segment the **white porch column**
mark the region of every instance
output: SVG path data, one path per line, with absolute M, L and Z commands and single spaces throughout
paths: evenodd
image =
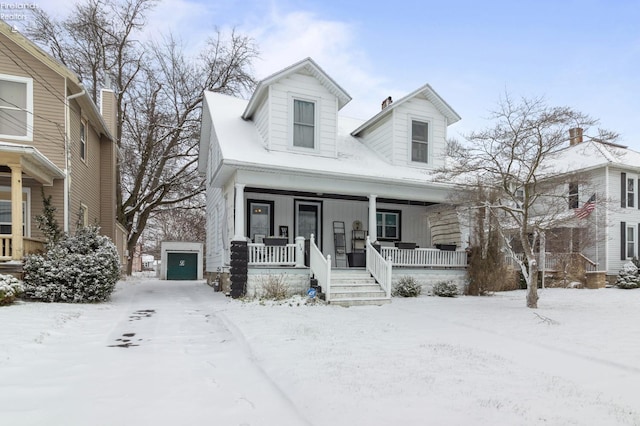
M 12 260 L 21 260 L 24 254 L 23 245 L 23 223 L 22 200 L 22 165 L 17 163 L 7 165 L 11 168 L 11 198 L 12 230 Z
M 377 195 L 369 195 L 369 219 L 368 230 L 370 239 L 372 243 L 377 243 L 377 226 L 376 205 L 376 201 Z
M 242 241 L 246 240 L 245 231 L 245 223 L 244 192 L 245 184 L 235 183 L 235 208 L 234 227 L 235 231 L 233 240 L 237 241 Z

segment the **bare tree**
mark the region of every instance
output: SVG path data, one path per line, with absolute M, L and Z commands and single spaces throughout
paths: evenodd
M 202 52 L 194 57 L 187 56 L 182 45 L 169 34 L 144 44 L 136 39 L 144 27 L 146 15 L 155 4 L 154 0 L 87 0 L 75 8 L 66 20 L 57 22 L 40 9 L 29 34 L 35 41 L 49 48 L 51 53 L 79 75 L 95 100 L 105 81 L 110 81 L 116 91 L 117 127 L 115 136 L 121 154 L 117 169 L 118 220 L 128 231 L 128 249 L 132 254 L 153 212 L 183 205 L 203 191 L 203 182 L 197 171 L 197 155 L 203 91 L 208 90 L 234 95 L 244 94 L 256 84 L 250 72 L 251 63 L 258 53 L 253 40 L 234 31 L 227 35 L 218 33 L 208 41 Z M 126 269 L 130 273 L 132 264 L 130 259 Z
M 491 118 L 496 122 L 492 128 L 467 135 L 467 144 L 454 143 L 449 146 L 454 163 L 438 171 L 438 177 L 449 180 L 454 179 L 460 183 L 465 192 L 473 194 L 467 197 L 467 202 L 484 193 L 487 187 L 493 187 L 492 196 L 473 201 L 471 207 L 482 210 L 486 218 L 491 215 L 497 219 L 505 250 L 518 265 L 527 284 L 526 305 L 531 308 L 537 308 L 538 297 L 537 288 L 539 267 L 536 254 L 536 249 L 540 239 L 544 240 L 546 232 L 575 219 L 568 209 L 568 193 L 563 190 L 567 183 L 584 177 L 569 174 L 569 167 L 554 161 L 560 150 L 566 147 L 570 128 L 580 127 L 586 130 L 598 122 L 586 115 L 565 107 L 549 107 L 543 99 L 522 99 L 516 102 L 507 94 L 499 103 Z M 516 257 L 512 244 L 515 240 L 524 254 L 524 258 Z M 599 139 L 612 139 L 616 135 L 609 132 L 599 131 Z

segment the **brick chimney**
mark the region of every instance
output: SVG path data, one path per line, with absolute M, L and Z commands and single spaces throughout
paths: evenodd
M 570 141 L 570 146 L 573 146 L 579 144 L 583 142 L 583 129 L 579 127 L 575 127 L 577 128 L 573 128 L 569 129 Z
M 382 110 L 389 106 L 393 101 L 391 95 L 382 102 L 381 108 Z

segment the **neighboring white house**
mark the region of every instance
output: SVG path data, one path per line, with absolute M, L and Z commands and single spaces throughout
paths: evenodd
M 343 117 L 338 113 L 352 98 L 311 59 L 307 58 L 261 81 L 248 101 L 212 92 L 205 92 L 198 168 L 206 177 L 207 214 L 206 269 L 209 273 L 228 273 L 231 260 L 231 241 L 249 241 L 249 276 L 258 268 L 273 266 L 305 269 L 305 263 L 325 287 L 333 285 L 326 272 L 318 272 L 318 262 L 331 258 L 329 267 L 334 269 L 356 264 L 372 269 L 374 253 L 364 262 L 367 237 L 383 246 L 381 251 L 385 259 L 392 257 L 396 266 L 419 266 L 447 270 L 466 267 L 465 245 L 467 241 L 454 209 L 446 204 L 451 186 L 431 181 L 430 171 L 443 164 L 448 126 L 460 120 L 459 115 L 427 84 L 397 101 L 385 100 L 380 112 L 367 121 Z M 390 283 L 378 272 L 372 273 L 388 295 Z M 394 246 L 401 241 L 418 248 L 405 251 Z M 435 244 L 446 244 L 457 251 L 438 250 Z M 284 237 L 273 242 L 267 237 Z
M 579 249 L 588 257 L 598 264 L 595 269 L 605 271 L 610 278 L 618 274 L 624 264 L 628 262 L 634 257 L 638 257 L 640 230 L 640 153 L 616 144 L 599 142 L 595 140 L 583 141 L 581 130 L 577 129 L 578 133 L 572 138 L 570 146 L 560 152 L 555 159 L 556 164 L 566 164 L 568 172 L 583 174 L 582 180 L 589 183 L 583 186 L 567 182 L 567 191 L 576 195 L 569 198 L 569 208 L 580 208 L 595 194 L 596 207 L 587 217 L 578 221 L 583 231 L 582 237 L 586 236 L 589 243 Z

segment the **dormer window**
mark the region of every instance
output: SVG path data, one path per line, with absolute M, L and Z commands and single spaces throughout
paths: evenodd
M 293 146 L 303 148 L 315 149 L 315 103 L 296 99 L 294 99 L 293 136 Z
M 411 133 L 411 161 L 423 163 L 428 163 L 429 158 L 428 153 L 429 125 L 427 122 L 412 120 Z

